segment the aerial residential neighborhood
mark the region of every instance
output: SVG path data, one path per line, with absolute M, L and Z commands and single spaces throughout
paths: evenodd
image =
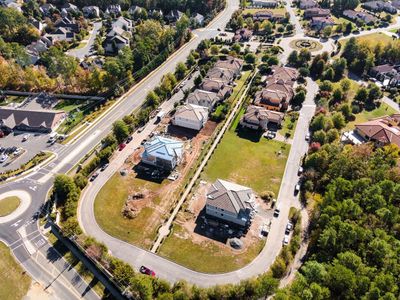
M 398 299 L 400 295 L 400 226 L 400 1 L 240 0 L 69 1 L 1 0 L 0 8 L 0 299 L 362 299 Z

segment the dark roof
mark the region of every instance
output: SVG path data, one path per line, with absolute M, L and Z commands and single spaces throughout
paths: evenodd
M 11 129 L 15 127 L 20 125 L 24 125 L 30 127 L 38 128 L 43 127 L 43 128 L 52 129 L 65 114 L 63 111 L 43 110 L 39 111 L 31 110 L 18 109 L 8 108 L 0 108 L 0 118 L 2 125 Z

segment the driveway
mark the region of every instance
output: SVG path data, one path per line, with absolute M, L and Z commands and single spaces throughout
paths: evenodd
M 80 42 L 86 42 L 86 43 L 85 47 L 72 49 L 65 53 L 69 55 L 78 58 L 79 60 L 83 60 L 86 56 L 90 56 L 90 52 L 92 47 L 94 44 L 95 39 L 99 31 L 102 26 L 102 22 L 101 21 L 93 23 L 93 28 L 89 34 L 89 39 L 87 40 L 83 40 Z

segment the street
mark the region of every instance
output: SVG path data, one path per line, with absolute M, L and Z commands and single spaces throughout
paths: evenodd
M 49 245 L 47 240 L 43 237 L 44 243 L 35 244 L 31 242 L 31 238 L 40 234 L 38 221 L 33 219 L 35 213 L 39 211 L 42 205 L 47 199 L 47 195 L 53 184 L 53 177 L 59 173 L 66 173 L 76 164 L 110 132 L 112 123 L 133 111 L 143 103 L 148 92 L 158 85 L 164 74 L 174 71 L 178 62 L 185 61 L 191 50 L 196 48 L 202 39 L 208 39 L 218 35 L 218 28 L 224 28 L 233 13 L 239 6 L 239 0 L 228 1 L 226 9 L 222 12 L 205 28 L 193 31 L 194 37 L 190 42 L 184 45 L 173 54 L 160 66 L 125 94 L 109 111 L 99 118 L 71 144 L 60 147 L 55 150 L 57 158 L 47 165 L 26 176 L 14 181 L 2 184 L 0 188 L 0 194 L 10 191 L 22 190 L 30 194 L 32 199 L 28 208 L 13 219 L 5 221 L 0 217 L 0 240 L 8 245 L 12 245 L 23 241 L 22 245 L 11 250 L 16 258 L 33 278 L 45 286 L 53 285 L 60 281 L 65 280 L 62 267 L 52 264 L 59 270 L 59 274 L 44 276 L 48 271 L 48 266 L 31 259 L 32 253 L 36 253 L 41 248 Z M 72 295 L 70 288 L 61 284 L 54 290 L 59 299 L 79 299 L 83 292 L 76 285 L 71 285 L 75 290 Z M 97 295 L 93 292 L 85 294 L 85 299 L 98 299 Z M 22 227 L 26 235 L 23 239 L 18 231 Z M 65 262 L 61 257 L 60 261 Z M 83 284 L 88 288 L 87 283 Z

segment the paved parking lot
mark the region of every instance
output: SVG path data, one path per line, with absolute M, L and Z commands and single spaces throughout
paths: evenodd
M 55 146 L 51 146 L 46 142 L 49 138 L 48 134 L 22 133 L 15 132 L 17 133 L 12 133 L 5 137 L 0 139 L 0 146 L 5 148 L 14 146 L 23 148 L 25 151 L 19 156 L 14 159 L 9 158 L 4 162 L 0 164 L 0 173 L 8 170 L 13 170 L 19 168 L 21 164 L 26 163 L 42 150 L 51 150 Z M 22 143 L 22 140 L 24 135 L 28 135 L 28 140 Z

